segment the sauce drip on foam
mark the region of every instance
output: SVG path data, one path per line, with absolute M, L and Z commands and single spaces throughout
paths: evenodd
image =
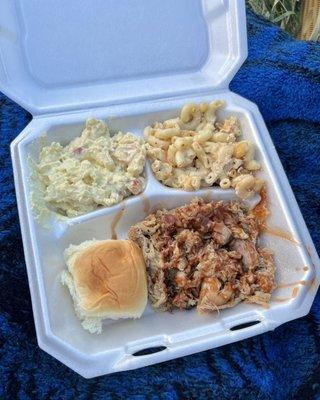
M 212 190 L 206 190 L 206 191 L 203 196 L 204 200 L 208 202 L 211 202 L 213 199 L 213 194 Z
M 116 240 L 117 240 L 117 237 L 116 228 L 119 222 L 123 216 L 124 213 L 126 209 L 125 205 L 124 204 L 118 212 L 117 212 L 112 221 L 111 226 L 111 239 Z
M 266 225 L 261 227 L 263 231 L 269 234 L 280 238 L 291 242 L 292 243 L 296 245 L 300 245 L 300 244 L 290 233 L 283 230 L 279 228 L 274 227 L 270 227 Z
M 280 284 L 276 287 L 279 288 L 284 288 L 298 285 L 302 285 L 304 286 L 308 284 L 308 281 L 302 280 L 301 281 L 293 282 L 292 283 Z
M 150 211 L 152 212 L 150 213 L 154 213 L 159 210 L 165 209 L 165 207 L 163 203 L 159 202 L 160 203 L 156 203 L 152 208 Z
M 263 187 L 260 193 L 261 199 L 260 201 L 252 211 L 253 216 L 257 218 L 261 231 L 265 232 L 271 235 L 278 237 L 282 239 L 287 240 L 296 245 L 300 245 L 300 243 L 296 240 L 294 238 L 290 233 L 276 227 L 272 227 L 268 226 L 266 220 L 270 213 L 268 209 L 268 203 L 267 192 L 265 187 Z
M 307 271 L 309 270 L 309 267 L 307 266 L 302 267 L 304 268 L 295 268 L 296 271 L 302 271 L 300 270 Z
M 299 288 L 297 287 L 295 287 L 292 292 L 292 298 L 293 298 L 297 297 L 298 291 L 299 293 Z
M 297 297 L 299 291 L 299 287 L 294 287 L 292 291 L 291 297 L 276 297 L 271 299 L 271 301 L 276 302 L 286 302 L 292 300 L 292 299 Z
M 302 280 L 295 282 L 285 284 L 281 284 L 276 287 L 279 288 L 284 288 L 288 287 L 295 286 L 292 291 L 292 293 L 291 297 L 275 297 L 271 299 L 272 301 L 277 302 L 285 302 L 297 297 L 299 291 L 299 287 L 295 285 L 300 285 L 305 286 L 308 284 L 312 285 L 313 279 L 310 281 Z
M 317 280 L 315 276 L 312 280 L 311 278 L 311 282 L 309 283 L 311 283 L 310 287 L 316 290 L 317 290 L 318 281 Z
M 149 199 L 143 194 L 140 195 L 141 202 L 142 200 L 143 210 L 146 215 L 150 214 L 151 208 L 151 204 Z
M 253 208 L 251 212 L 254 216 L 258 220 L 259 226 L 263 226 L 266 224 L 266 220 L 270 213 L 269 213 L 268 209 L 267 192 L 265 187 L 263 187 L 260 192 L 261 201 Z

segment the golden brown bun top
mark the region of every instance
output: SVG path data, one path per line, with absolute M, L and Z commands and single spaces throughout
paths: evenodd
M 95 243 L 80 252 L 75 259 L 72 269 L 72 273 L 79 297 L 80 304 L 83 309 L 89 312 L 99 313 L 103 314 L 105 312 L 118 314 L 141 314 L 147 302 L 147 293 L 146 272 L 145 263 L 140 248 L 133 242 L 129 240 L 108 240 Z

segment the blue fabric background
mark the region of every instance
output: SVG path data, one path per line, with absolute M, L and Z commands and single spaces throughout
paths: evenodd
M 209 398 L 226 399 L 285 399 L 320 398 L 320 296 L 318 295 L 308 316 L 288 323 L 271 332 L 233 344 L 150 367 L 89 380 L 85 380 L 39 349 L 36 340 L 26 272 L 20 235 L 13 183 L 9 144 L 30 121 L 31 115 L 0 94 L 0 124 L 1 144 L 0 153 L 1 173 L 0 197 L 1 201 L 0 232 L 0 399 L 7 399 L 205 399 Z M 295 41 L 285 33 L 252 13 L 248 13 L 249 57 L 230 85 L 232 90 L 257 103 L 265 119 L 316 246 L 319 250 L 320 202 L 320 44 Z

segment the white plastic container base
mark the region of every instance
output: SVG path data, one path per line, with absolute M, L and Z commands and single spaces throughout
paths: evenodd
M 34 119 L 13 144 L 13 154 L 21 223 L 25 244 L 25 250 L 39 344 L 45 350 L 85 377 L 90 377 L 143 366 L 218 346 L 248 337 L 273 329 L 284 322 L 302 316 L 308 312 L 318 287 L 318 261 L 311 241 L 271 141 L 256 106 L 236 95 L 227 92 L 216 95 L 143 104 L 86 111 L 78 113 Z M 262 165 L 261 177 L 267 180 L 271 214 L 268 223 L 270 228 L 288 233 L 288 240 L 273 234 L 263 234 L 260 242 L 273 250 L 277 269 L 276 278 L 279 287 L 274 293 L 269 310 L 255 305 L 244 304 L 206 316 L 198 316 L 195 310 L 170 313 L 154 313 L 149 306 L 140 320 L 106 320 L 102 335 L 93 335 L 84 330 L 76 316 L 68 290 L 60 284 L 60 273 L 64 269 L 63 252 L 66 247 L 94 238 L 99 239 L 111 238 L 111 225 L 120 209 L 125 209 L 116 229 L 119 238 L 125 238 L 131 225 L 143 219 L 152 209 L 162 207 L 170 208 L 184 204 L 196 196 L 217 200 L 235 200 L 233 192 L 214 188 L 191 193 L 167 188 L 155 180 L 148 164 L 146 170 L 148 184 L 143 194 L 129 198 L 120 204 L 109 208 L 104 208 L 73 219 L 52 221 L 51 229 L 44 229 L 36 223 L 30 205 L 29 169 L 27 159 L 28 155 L 36 158 L 45 140 L 39 136 L 46 130 L 48 144 L 55 140 L 65 144 L 80 133 L 85 119 L 92 116 L 108 120 L 111 130 L 131 131 L 137 135 L 142 135 L 142 129 L 152 121 L 167 119 L 174 116 L 186 101 L 208 101 L 217 98 L 224 98 L 229 106 L 218 116 L 237 115 L 242 126 L 244 138 L 254 141 L 258 147 L 257 158 Z M 150 355 L 134 356 L 134 352 L 164 345 L 164 350 Z M 255 325 L 237 330 L 230 330 L 244 323 L 258 321 Z
M 17 198 L 38 342 L 41 348 L 86 378 L 137 368 L 223 345 L 268 331 L 287 321 L 300 317 L 308 313 L 319 285 L 319 259 L 257 106 L 228 90 L 229 82 L 246 55 L 244 1 L 209 0 L 205 1 L 186 0 L 173 2 L 166 0 L 109 2 L 99 1 L 89 11 L 85 1 L 70 1 L 59 11 L 50 0 L 41 6 L 34 0 L 28 2 L 4 0 L 2 4 L 4 13 L 0 14 L 0 28 L 7 33 L 6 37 L 0 35 L 0 61 L 0 89 L 32 112 L 35 117 L 11 145 Z M 260 176 L 266 180 L 271 214 L 268 223 L 270 230 L 262 235 L 260 242 L 274 251 L 278 289 L 274 293 L 269 308 L 242 303 L 233 308 L 201 317 L 194 310 L 156 313 L 148 306 L 141 318 L 136 320 L 105 320 L 102 335 L 90 334 L 84 330 L 76 316 L 68 290 L 60 284 L 60 273 L 64 269 L 63 250 L 71 244 L 78 244 L 87 239 L 111 239 L 111 225 L 120 210 L 124 210 L 116 229 L 119 238 L 125 238 L 131 225 L 141 220 L 153 209 L 163 207 L 170 208 L 185 204 L 196 196 L 217 200 L 235 200 L 234 192 L 211 188 L 192 193 L 167 188 L 155 180 L 148 162 L 146 167 L 147 187 L 142 195 L 129 198 L 115 206 L 98 210 L 76 218 L 64 219 L 51 217 L 48 228 L 41 227 L 35 219 L 30 202 L 30 174 L 28 156 L 37 160 L 41 147 L 54 141 L 65 144 L 81 133 L 85 120 L 89 117 L 106 119 L 112 131 L 129 131 L 141 137 L 144 126 L 175 116 L 185 102 L 210 101 L 223 98 L 227 103 L 226 109 L 220 111 L 219 116 L 237 115 L 242 127 L 244 139 L 252 140 L 256 144 L 257 158 L 262 164 Z M 73 33 L 77 28 L 88 54 L 78 48 Z M 58 21 L 60 31 L 49 42 L 50 32 Z M 139 351 L 154 348 L 158 351 L 141 356 Z M 75 3 L 80 4 L 80 11 L 71 17 Z M 136 30 L 130 27 L 122 32 L 123 25 L 128 26 L 128 22 L 135 23 Z M 105 15 L 109 15 L 109 24 L 104 33 Z M 105 58 L 99 56 L 102 48 L 108 48 Z M 87 57 L 83 66 L 78 66 L 83 57 Z M 163 29 L 150 29 L 156 23 Z M 41 38 L 48 41 L 45 47 Z M 40 21 L 36 31 L 35 21 Z M 173 33 L 177 36 L 171 41 Z M 150 43 L 151 39 L 157 50 Z

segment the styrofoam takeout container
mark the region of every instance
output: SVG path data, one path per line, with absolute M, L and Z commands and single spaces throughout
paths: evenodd
M 145 366 L 229 343 L 262 333 L 308 313 L 319 284 L 319 260 L 272 142 L 256 105 L 229 91 L 228 84 L 247 56 L 245 2 L 237 0 L 147 0 L 97 0 L 89 5 L 85 0 L 50 0 L 44 1 L 2 0 L 0 16 L 0 90 L 32 113 L 34 118 L 11 145 L 18 205 L 38 342 L 41 348 L 83 376 L 90 377 Z M 41 147 L 56 140 L 64 144 L 79 135 L 88 116 L 107 119 L 111 130 L 130 131 L 141 136 L 144 127 L 154 122 L 175 116 L 185 102 L 210 101 L 214 99 L 226 99 L 227 107 L 219 116 L 237 115 L 242 126 L 244 138 L 254 141 L 257 147 L 257 157 L 263 168 L 260 174 L 267 182 L 271 214 L 268 224 L 279 235 L 264 233 L 260 242 L 273 250 L 277 269 L 276 278 L 279 286 L 268 309 L 246 303 L 207 316 L 198 316 L 195 310 L 170 313 L 154 313 L 149 306 L 140 320 L 106 320 L 102 335 L 90 334 L 84 330 L 75 315 L 70 295 L 60 283 L 60 274 L 64 267 L 63 252 L 66 247 L 92 238 L 101 239 L 111 238 L 111 224 L 120 209 L 126 208 L 117 228 L 118 238 L 125 238 L 129 227 L 142 219 L 155 207 L 172 207 L 184 204 L 197 195 L 212 199 L 234 200 L 233 192 L 214 188 L 192 193 L 166 188 L 154 179 L 148 163 L 146 170 L 148 182 L 144 195 L 130 198 L 118 205 L 98 210 L 76 218 L 66 219 L 50 218 L 48 230 L 38 225 L 31 208 L 28 156 L 37 159 Z M 161 346 L 161 351 L 146 355 L 133 355 L 141 350 Z

